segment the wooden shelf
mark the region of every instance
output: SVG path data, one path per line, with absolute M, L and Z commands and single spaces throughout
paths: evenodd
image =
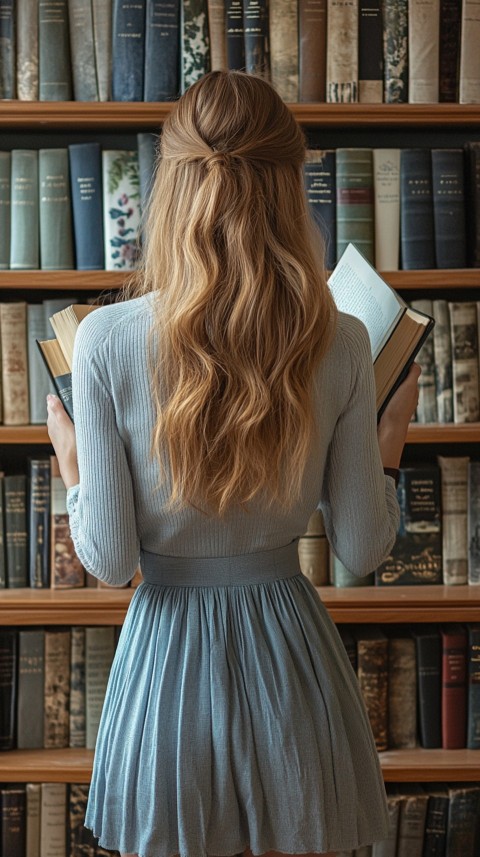
M 425 750 L 421 747 L 412 750 L 390 751 L 380 754 L 380 761 L 385 781 L 389 782 L 474 781 L 480 780 L 480 751 L 464 750 Z M 63 750 L 16 750 L 0 753 L 0 781 L 9 782 L 65 782 L 86 783 L 90 782 L 93 763 L 93 750 L 67 748 Z
M 8 589 L 0 590 L 0 625 L 122 625 L 135 588 L 113 588 L 51 589 L 36 590 L 28 588 Z
M 34 128 L 37 132 L 42 124 L 50 131 L 56 129 L 66 130 L 91 129 L 138 130 L 143 128 L 158 129 L 172 109 L 172 103 L 119 102 L 29 102 L 13 100 L 0 102 L 0 121 L 4 130 L 26 128 Z M 477 104 L 340 104 L 306 103 L 288 105 L 296 118 L 301 124 L 313 127 L 359 127 L 407 127 L 420 128 L 452 126 L 457 127 L 480 127 L 480 111 Z
M 431 585 L 419 586 L 365 587 L 337 588 L 332 586 L 316 588 L 333 621 L 337 623 L 395 623 L 444 622 L 480 622 L 480 588 L 472 585 L 455 586 Z
M 47 431 L 46 426 L 42 425 L 22 425 L 20 426 L 0 426 L 0 444 L 25 444 L 29 445 L 34 444 L 49 444 L 50 440 Z

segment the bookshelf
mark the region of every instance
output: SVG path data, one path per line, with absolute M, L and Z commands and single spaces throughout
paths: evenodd
M 448 132 L 467 139 L 480 139 L 480 111 L 477 105 L 443 104 L 297 104 L 290 107 L 298 121 L 313 132 L 326 128 L 330 135 L 373 131 L 380 146 L 383 133 L 394 146 L 392 134 L 418 137 Z M 111 102 L 105 103 L 0 101 L 0 147 L 12 147 L 1 141 L 35 134 L 34 146 L 40 146 L 42 134 L 78 137 L 88 131 L 88 140 L 105 133 L 118 135 L 157 130 L 170 111 L 171 104 Z M 480 622 L 480 588 L 435 586 L 349 589 L 321 588 L 319 592 L 333 620 L 339 623 Z M 133 592 L 125 589 L 74 590 L 42 590 L 18 589 L 0 591 L 0 625 L 117 625 L 122 623 Z M 417 750 L 391 751 L 379 754 L 385 781 L 480 781 L 480 752 L 467 750 Z M 92 770 L 93 752 L 88 750 L 66 749 L 60 750 L 11 751 L 0 753 L 0 782 L 89 782 Z M 0 300 L 11 299 L 29 292 L 33 301 L 45 291 L 81 293 L 121 288 L 125 275 L 121 272 L 47 271 L 0 271 Z M 385 279 L 402 292 L 442 293 L 452 289 L 474 301 L 480 294 L 480 269 L 383 272 Z M 463 425 L 411 425 L 408 437 L 408 445 L 449 444 L 477 444 L 480 440 L 480 422 Z M 48 445 L 47 431 L 43 426 L 0 426 L 0 447 Z

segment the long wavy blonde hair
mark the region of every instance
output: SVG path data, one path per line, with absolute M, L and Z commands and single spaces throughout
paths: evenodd
M 326 284 L 320 236 L 311 222 L 303 185 L 305 138 L 294 117 L 269 84 L 245 73 L 215 71 L 206 75 L 182 96 L 164 123 L 158 163 L 144 231 L 145 245 L 131 296 L 153 292 L 158 295 L 153 332 L 155 347 L 151 368 L 156 421 L 152 439 L 152 454 L 156 455 L 164 473 L 168 459 L 171 483 L 171 504 L 189 504 L 220 515 L 234 504 L 246 504 L 258 495 L 287 509 L 298 496 L 314 430 L 312 394 L 314 371 L 329 346 L 335 326 L 335 308 Z

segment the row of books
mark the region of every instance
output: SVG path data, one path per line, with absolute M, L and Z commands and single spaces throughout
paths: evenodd
M 387 784 L 387 798 L 389 818 L 389 834 L 386 840 L 351 851 L 337 852 L 336 857 L 477 857 L 480 852 L 480 837 L 478 827 L 478 817 L 480 805 L 480 783 L 426 783 L 421 785 L 412 783 Z
M 94 749 L 110 670 L 119 634 L 120 626 L 73 627 L 0 628 L 0 662 L 2 681 L 2 692 L 0 704 L 0 750 L 23 749 L 60 749 L 70 747 Z
M 17 149 L 0 152 L 0 269 L 26 270 L 30 269 L 57 270 L 128 270 L 135 266 L 141 216 L 153 173 L 156 137 L 149 133 L 137 134 L 137 150 L 102 150 L 96 142 L 76 144 L 63 148 L 33 149 Z
M 32 0 L 6 3 L 1 29 L 4 71 L 0 80 L 0 98 L 96 101 L 100 100 L 165 101 L 173 99 L 212 68 L 242 69 L 269 78 L 286 101 L 371 102 L 480 102 L 480 71 L 475 50 L 480 36 L 480 21 L 474 0 L 361 0 L 346 3 L 335 0 L 223 0 L 172 1 L 166 7 L 151 0 L 138 0 L 133 5 L 117 0 L 59 0 L 37 4 Z
M 451 585 L 480 584 L 480 462 L 471 460 L 466 456 L 438 456 L 438 464 L 418 464 L 401 468 L 397 494 L 400 508 L 400 525 L 395 543 L 388 557 L 373 573 L 363 578 L 355 577 L 328 549 L 321 515 L 318 510 L 310 519 L 307 532 L 300 540 L 299 553 L 302 570 L 314 585 L 321 586 L 331 584 L 338 587 L 367 586 L 429 585 L 440 584 Z
M 457 749 L 461 748 L 480 749 L 480 624 L 461 625 L 453 623 L 442 625 L 410 625 L 394 626 L 364 625 L 339 625 L 339 631 L 356 674 L 368 713 L 378 751 L 413 748 L 417 746 L 428 748 Z
M 6 857 L 120 857 L 119 853 L 104 849 L 98 845 L 98 841 L 89 830 L 85 829 L 84 822 L 89 790 L 89 784 L 46 783 L 30 783 L 0 784 L 0 853 Z
M 327 250 L 327 267 L 332 269 L 349 242 L 353 243 L 378 270 L 386 271 L 439 268 L 444 269 L 480 266 L 480 142 L 467 142 L 463 148 L 338 148 L 334 150 L 308 149 L 305 167 L 305 185 L 311 212 L 325 239 Z

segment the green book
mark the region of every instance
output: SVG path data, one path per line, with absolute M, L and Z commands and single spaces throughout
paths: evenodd
M 39 101 L 68 101 L 72 99 L 71 61 L 70 55 L 68 5 L 67 0 L 43 0 L 39 5 L 38 33 L 39 53 Z
M 373 155 L 371 149 L 349 148 L 338 148 L 336 154 L 337 231 L 337 258 L 340 258 L 349 243 L 354 243 L 368 261 L 374 264 L 374 207 L 373 184 Z
M 41 268 L 45 270 L 68 270 L 74 268 L 73 237 L 68 148 L 39 149 L 39 194 L 40 250 Z
M 38 152 L 34 150 L 13 149 L 11 155 L 11 226 L 10 249 L 10 268 L 15 269 L 37 269 L 39 265 L 39 213 L 38 190 Z
M 11 157 L 10 152 L 1 151 L 0 154 L 0 270 L 9 269 L 10 265 L 10 250 L 11 190 Z

